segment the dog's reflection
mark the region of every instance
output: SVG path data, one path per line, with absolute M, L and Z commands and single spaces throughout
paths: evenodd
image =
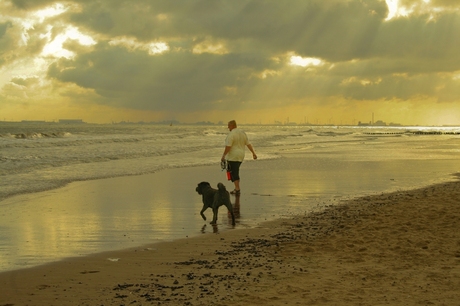
M 233 214 L 235 219 L 239 219 L 241 218 L 240 209 L 240 195 L 235 195 L 235 199 L 233 203 L 232 202 Z M 228 225 L 230 225 L 234 228 L 232 215 L 230 211 L 227 211 L 228 221 Z M 213 229 L 213 233 L 217 233 L 219 232 L 218 225 L 216 224 L 209 224 L 211 225 Z M 205 223 L 202 227 L 201 232 L 204 233 L 206 232 L 207 224 Z
M 217 233 L 219 232 L 218 229 L 218 225 L 216 224 L 211 224 L 211 225 L 213 229 L 213 233 Z M 206 233 L 207 224 L 204 224 L 201 230 L 202 233 Z

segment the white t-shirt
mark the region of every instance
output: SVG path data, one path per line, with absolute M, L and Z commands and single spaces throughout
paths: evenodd
M 232 161 L 238 161 L 242 162 L 244 158 L 245 154 L 245 148 L 249 143 L 248 138 L 245 132 L 235 127 L 227 136 L 225 143 L 226 146 L 231 146 L 231 148 L 227 155 L 227 160 Z

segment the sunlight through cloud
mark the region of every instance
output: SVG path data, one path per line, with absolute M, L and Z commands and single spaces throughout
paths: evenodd
M 346 85 L 357 84 L 364 86 L 377 85 L 382 82 L 382 78 L 377 78 L 374 80 L 369 79 L 367 78 L 363 78 L 351 77 L 346 79 L 345 79 L 339 84 L 346 86 Z
M 308 57 L 306 58 L 304 58 L 300 56 L 291 56 L 290 59 L 290 64 L 296 66 L 300 66 L 304 67 L 311 66 L 319 66 L 323 64 L 323 62 L 321 59 Z
M 216 54 L 220 54 L 220 55 L 228 53 L 228 52 L 224 45 L 220 43 L 214 44 L 210 42 L 204 42 L 199 44 L 198 44 L 194 47 L 192 52 L 195 54 L 207 53 Z
M 397 14 L 398 9 L 398 5 L 399 1 L 397 0 L 386 0 L 386 3 L 388 7 L 388 15 L 386 19 L 387 21 L 393 19 Z
M 112 40 L 108 43 L 113 46 L 122 46 L 130 50 L 143 50 L 147 51 L 150 55 L 155 55 L 163 53 L 169 51 L 170 49 L 168 44 L 164 42 L 160 42 L 142 43 L 137 41 L 133 39 L 125 38 L 119 38 Z
M 33 14 L 39 18 L 39 22 L 41 23 L 47 18 L 59 15 L 63 13 L 67 10 L 62 4 L 58 3 L 53 6 L 47 8 L 36 12 L 37 13 Z
M 406 7 L 401 5 L 400 0 L 386 0 L 389 12 L 387 18 L 384 20 L 388 21 L 394 18 L 401 17 L 406 17 L 410 15 L 414 10 L 414 8 L 413 7 L 409 8 Z
M 169 46 L 166 43 L 162 42 L 159 42 L 155 43 L 151 43 L 150 46 L 149 50 L 149 54 L 153 55 L 154 54 L 160 54 L 169 50 Z
M 384 21 L 389 21 L 396 18 L 401 17 L 408 17 L 411 15 L 428 15 L 428 21 L 434 20 L 441 13 L 448 11 L 454 12 L 460 10 L 451 7 L 441 2 L 437 2 L 433 3 L 433 1 L 429 0 L 410 1 L 398 0 L 385 0 L 388 8 L 388 13 L 387 17 Z
M 64 33 L 58 35 L 49 43 L 43 48 L 42 55 L 45 56 L 64 57 L 69 58 L 74 56 L 74 52 L 67 50 L 63 48 L 63 44 L 69 39 L 76 40 L 82 45 L 88 46 L 90 45 L 94 45 L 96 42 L 89 36 L 82 34 L 77 28 L 69 26 Z M 53 27 L 48 27 L 49 32 L 43 36 L 51 37 L 50 33 Z
M 315 107 L 317 122 L 330 122 L 329 107 L 344 106 L 343 120 L 356 122 L 372 111 L 389 112 L 386 121 L 436 123 L 430 116 L 432 109 L 445 109 L 448 104 L 460 101 L 460 0 L 344 0 L 283 2 L 279 1 L 251 1 L 250 9 L 237 1 L 215 1 L 212 6 L 202 6 L 200 2 L 182 6 L 173 6 L 167 1 L 0 0 L 0 113 L 11 121 L 37 117 L 33 110 L 26 113 L 15 111 L 14 107 L 21 98 L 24 104 L 37 105 L 37 112 L 47 113 L 47 108 L 39 105 L 49 100 L 62 101 L 64 111 L 87 100 L 88 110 L 82 107 L 82 118 L 98 122 L 150 120 L 209 121 L 211 116 L 239 118 L 243 121 L 253 119 L 244 111 L 261 109 L 260 121 L 274 122 L 272 115 L 281 111 L 294 122 L 307 122 L 304 117 L 294 118 L 301 108 Z M 95 114 L 92 110 L 93 105 L 105 105 L 118 115 Z M 30 82 L 35 75 L 41 82 Z M 409 108 L 417 106 L 416 114 Z M 131 117 L 124 115 L 127 109 Z

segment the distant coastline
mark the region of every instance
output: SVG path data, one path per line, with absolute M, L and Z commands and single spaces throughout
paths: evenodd
M 34 120 L 30 120 L 12 121 L 0 121 L 0 123 L 21 124 L 52 124 L 56 123 L 63 124 L 85 124 L 88 122 L 84 122 L 83 119 L 59 119 L 56 121 Z
M 190 123 L 173 120 L 155 121 L 151 121 L 147 122 L 143 121 L 123 121 L 107 123 L 96 123 L 86 122 L 82 119 L 59 119 L 51 121 L 41 120 L 0 121 L 0 124 L 82 124 L 105 125 L 111 124 L 114 125 L 168 125 L 172 126 L 177 125 L 189 126 L 193 125 L 202 126 L 224 126 L 227 124 L 220 121 L 218 122 L 202 121 Z M 460 127 L 460 125 L 456 124 L 431 125 L 415 124 L 409 125 L 397 123 L 389 123 L 379 120 L 375 122 L 368 122 L 368 123 L 359 121 L 357 124 L 318 124 L 306 122 L 307 123 L 283 122 L 276 121 L 273 123 L 241 123 L 246 126 L 297 126 L 302 127 L 306 126 L 311 127 L 353 127 L 398 128 L 404 127 L 408 128 L 413 127 L 443 128 L 449 128 Z

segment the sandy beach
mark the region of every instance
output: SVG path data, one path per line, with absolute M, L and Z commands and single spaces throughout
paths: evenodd
M 216 234 L 206 233 L 200 236 L 135 248 L 70 259 L 29 269 L 11 271 L 0 274 L 0 305 L 265 305 L 458 305 L 460 297 L 460 244 L 460 183 L 456 181 L 408 191 L 400 191 L 352 199 L 318 212 L 264 223 L 256 228 L 227 230 Z

